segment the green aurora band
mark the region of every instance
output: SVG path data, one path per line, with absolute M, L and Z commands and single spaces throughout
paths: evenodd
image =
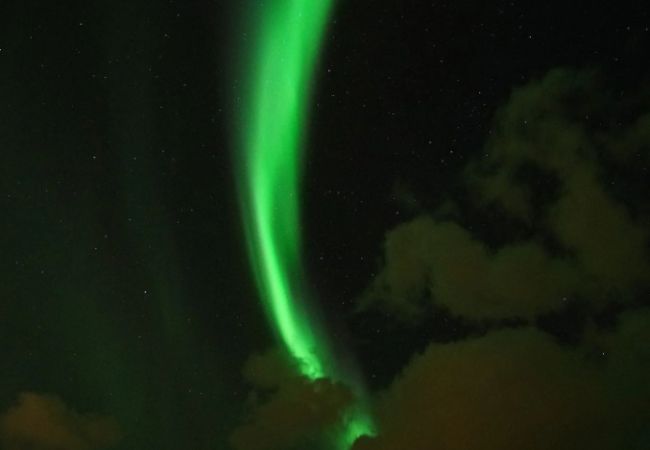
M 241 145 L 240 199 L 247 236 L 248 252 L 268 318 L 284 347 L 296 362 L 302 374 L 311 379 L 326 377 L 348 384 L 360 400 L 348 412 L 334 439 L 334 447 L 348 449 L 358 436 L 374 434 L 374 426 L 363 400 L 363 387 L 353 375 L 338 367 L 321 324 L 310 315 L 305 301 L 304 274 L 301 258 L 300 205 L 303 136 L 306 120 L 312 75 L 332 6 L 332 0 L 268 0 L 260 3 L 258 21 L 247 71 L 249 78 L 244 87 Z

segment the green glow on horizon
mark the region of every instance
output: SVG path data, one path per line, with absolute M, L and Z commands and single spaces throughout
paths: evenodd
M 335 367 L 327 340 L 318 323 L 309 314 L 300 284 L 304 278 L 301 260 L 300 193 L 303 136 L 306 120 L 312 75 L 332 5 L 332 0 L 269 0 L 261 3 L 259 22 L 255 28 L 259 34 L 254 37 L 249 79 L 245 86 L 242 123 L 241 201 L 246 229 L 249 255 L 268 317 L 284 347 L 297 362 L 302 374 L 311 379 L 326 377 L 341 381 L 347 377 Z M 336 447 L 347 449 L 359 435 L 373 434 L 372 419 L 359 407 L 353 407 L 336 441 Z

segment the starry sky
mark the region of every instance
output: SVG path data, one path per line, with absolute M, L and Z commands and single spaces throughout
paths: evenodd
M 640 2 L 576 5 L 566 2 L 390 1 L 360 2 L 341 0 L 334 6 L 315 73 L 305 146 L 302 225 L 305 273 L 322 321 L 343 356 L 354 361 L 365 381 L 378 433 L 355 441 L 353 450 L 649 449 L 650 301 L 650 12 Z M 327 379 L 306 381 L 281 351 L 264 314 L 248 260 L 238 197 L 235 135 L 238 102 L 247 88 L 241 63 L 250 51 L 257 0 L 9 1 L 0 4 L 0 246 L 0 449 L 304 450 L 322 448 L 322 439 L 352 401 L 348 387 Z

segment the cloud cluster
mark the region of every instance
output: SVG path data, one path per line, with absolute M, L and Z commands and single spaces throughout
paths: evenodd
M 561 305 L 564 299 L 578 288 L 580 282 L 574 266 L 568 262 L 550 257 L 541 245 L 532 241 L 521 244 L 510 245 L 493 252 L 483 243 L 473 238 L 469 232 L 453 222 L 440 222 L 428 217 L 423 217 L 397 227 L 388 234 L 385 246 L 386 265 L 373 286 L 372 299 L 380 298 L 388 308 L 408 316 L 417 314 L 420 309 L 420 298 L 430 298 L 448 307 L 455 313 L 471 317 L 494 317 L 531 316 L 541 311 Z
M 383 266 L 360 301 L 361 308 L 379 307 L 403 319 L 419 318 L 428 311 L 427 302 L 446 308 L 454 314 L 469 319 L 533 318 L 562 309 L 564 303 L 576 298 L 593 310 L 601 310 L 613 299 L 624 308 L 615 327 L 604 329 L 586 316 L 583 334 L 573 345 L 560 345 L 552 336 L 532 327 L 493 330 L 482 336 L 451 343 L 432 343 L 412 360 L 375 401 L 380 434 L 358 440 L 352 450 L 462 450 L 545 449 L 638 450 L 650 448 L 650 385 L 650 309 L 638 309 L 640 295 L 650 287 L 649 226 L 650 209 L 639 183 L 632 181 L 621 189 L 615 171 L 638 175 L 650 161 L 650 113 L 642 113 L 624 124 L 608 116 L 612 102 L 598 89 L 596 74 L 556 69 L 542 79 L 516 89 L 496 117 L 494 127 L 482 154 L 467 165 L 461 177 L 470 201 L 449 209 L 454 199 L 446 199 L 446 212 L 422 216 L 394 228 L 386 235 Z M 464 215 L 463 208 L 481 212 L 473 217 L 494 217 L 507 239 L 492 240 Z M 513 225 L 524 232 L 512 233 Z
M 650 390 L 646 381 L 650 375 L 650 352 L 646 344 L 650 341 L 650 310 L 639 313 L 629 313 L 622 316 L 617 333 L 601 335 L 576 348 L 560 347 L 547 335 L 533 329 L 504 330 L 493 332 L 483 337 L 450 344 L 431 344 L 424 353 L 417 356 L 379 399 L 377 409 L 381 432 L 378 437 L 359 439 L 352 450 L 433 450 L 437 449 L 458 450 L 548 449 L 569 450 L 588 448 L 593 450 L 640 449 L 648 448 L 650 441 L 647 425 L 650 421 Z
M 0 440 L 3 449 L 12 450 L 32 449 L 37 450 L 89 450 L 105 448 L 114 444 L 120 439 L 120 433 L 118 425 L 112 418 L 90 414 L 81 414 L 70 409 L 57 397 L 26 392 L 19 395 L 17 404 L 0 416 Z
M 353 393 L 341 384 L 325 379 L 309 380 L 299 375 L 287 356 L 277 350 L 261 355 L 255 355 L 250 358 L 244 369 L 244 375 L 258 390 L 252 393 L 250 417 L 247 422 L 235 429 L 231 436 L 231 445 L 237 450 L 287 450 L 302 445 L 314 446 L 323 439 L 328 431 L 342 419 L 344 412 L 353 401 Z M 266 397 L 263 401 L 259 399 L 260 392 Z
M 478 209 L 496 208 L 530 231 L 524 240 L 515 240 L 497 248 L 490 242 L 484 242 L 456 222 L 431 216 L 419 217 L 390 231 L 386 236 L 384 265 L 361 300 L 364 307 L 376 304 L 405 317 L 417 316 L 424 301 L 432 301 L 449 309 L 452 313 L 476 319 L 519 317 L 529 318 L 557 309 L 569 297 L 581 297 L 600 307 L 613 296 L 624 302 L 650 283 L 648 217 L 636 217 L 607 189 L 605 165 L 607 158 L 630 159 L 631 155 L 650 154 L 649 115 L 642 115 L 625 129 L 609 130 L 604 123 L 591 124 L 590 113 L 606 102 L 596 94 L 594 74 L 564 70 L 553 70 L 546 77 L 515 90 L 508 102 L 497 114 L 493 131 L 481 157 L 469 163 L 463 174 L 463 182 Z M 556 249 L 548 246 L 549 236 Z

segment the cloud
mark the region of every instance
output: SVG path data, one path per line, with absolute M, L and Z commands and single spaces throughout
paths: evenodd
M 465 181 L 476 189 L 475 193 L 487 203 L 496 201 L 502 203 L 511 213 L 521 217 L 530 217 L 530 185 L 516 178 L 523 164 L 530 164 L 555 173 L 561 178 L 568 176 L 575 168 L 589 166 L 592 171 L 596 166 L 593 138 L 596 134 L 589 129 L 586 120 L 600 102 L 596 98 L 596 76 L 590 72 L 561 69 L 554 69 L 540 79 L 513 90 L 506 104 L 497 111 L 491 131 L 483 152 L 469 163 L 465 171 Z M 510 189 L 515 189 L 516 196 L 511 193 Z
M 315 445 L 325 437 L 328 431 L 342 419 L 345 411 L 353 402 L 353 395 L 349 389 L 343 385 L 327 379 L 308 380 L 298 374 L 287 356 L 277 350 L 261 355 L 256 355 L 250 358 L 244 369 L 244 376 L 259 389 L 252 394 L 250 415 L 247 421 L 233 432 L 230 441 L 235 450 L 287 450 L 300 445 Z M 260 395 L 267 397 L 263 400 L 259 399 Z
M 277 349 L 273 349 L 261 354 L 254 354 L 250 356 L 245 365 L 243 371 L 244 378 L 256 387 L 264 389 L 274 389 L 300 378 L 300 374 L 294 361 L 284 352 Z
M 565 182 L 565 194 L 549 209 L 548 222 L 551 228 L 566 247 L 575 252 L 581 271 L 587 276 L 594 292 L 599 290 L 619 294 L 624 294 L 639 285 L 647 284 L 650 280 L 650 267 L 647 254 L 648 234 L 647 226 L 633 221 L 623 205 L 616 203 L 604 190 L 598 182 L 594 173 L 586 170 L 574 169 Z
M 553 70 L 543 78 L 514 90 L 507 104 L 497 112 L 492 133 L 480 157 L 471 161 L 463 171 L 462 180 L 472 199 L 472 208 L 483 213 L 494 207 L 527 231 L 519 238 L 495 247 L 495 242 L 481 241 L 471 230 L 448 218 L 441 220 L 434 215 L 418 217 L 387 232 L 384 248 L 384 264 L 360 301 L 362 307 L 379 306 L 404 318 L 418 317 L 426 300 L 448 308 L 452 313 L 474 319 L 519 317 L 530 318 L 558 309 L 568 297 L 580 297 L 599 309 L 614 297 L 621 302 L 631 299 L 650 283 L 650 264 L 648 256 L 649 232 L 646 218 L 636 216 L 608 190 L 605 164 L 615 155 L 628 163 L 632 155 L 650 155 L 649 115 L 643 114 L 624 130 L 610 130 L 601 123 L 591 124 L 590 113 L 602 116 L 606 99 L 597 92 L 596 76 L 589 72 Z M 638 196 L 627 195 L 629 201 L 646 202 L 640 191 Z
M 371 288 L 371 299 L 380 298 L 389 309 L 399 311 L 406 316 L 418 314 L 421 299 L 428 296 L 458 314 L 473 317 L 495 317 L 530 316 L 560 305 L 566 297 L 576 290 L 578 281 L 575 267 L 568 262 L 550 257 L 540 244 L 533 242 L 506 246 L 493 253 L 484 243 L 473 238 L 469 232 L 453 222 L 439 222 L 429 217 L 422 217 L 400 226 L 388 233 L 385 246 L 385 266 Z
M 646 382 L 650 373 L 647 344 L 650 334 L 650 311 L 625 314 L 616 333 L 601 336 L 598 346 L 588 342 L 579 347 L 564 347 L 557 344 L 547 335 L 533 329 L 504 330 L 493 332 L 483 337 L 450 344 L 432 344 L 421 354 L 415 357 L 376 403 L 380 432 L 378 437 L 359 439 L 353 450 L 431 450 L 435 449 L 458 450 L 548 449 L 569 450 L 584 448 L 604 450 L 648 448 L 650 441 L 647 424 L 650 419 L 650 391 Z
M 119 441 L 120 433 L 117 423 L 111 418 L 92 414 L 81 414 L 69 409 L 58 397 L 27 392 L 19 395 L 17 404 L 0 416 L 0 440 L 5 450 L 19 450 L 23 449 L 44 450 L 90 450 L 108 447 Z

